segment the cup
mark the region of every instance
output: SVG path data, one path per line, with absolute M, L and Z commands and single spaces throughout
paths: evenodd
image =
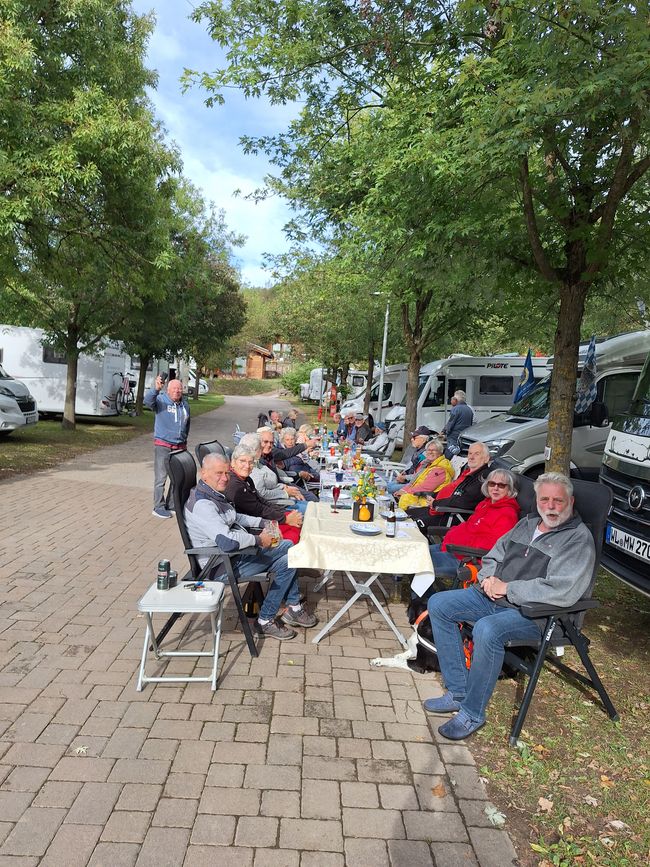
M 267 529 L 271 537 L 271 548 L 277 547 L 280 542 L 281 534 L 278 521 L 270 521 L 269 525 Z
M 337 483 L 338 484 L 342 483 L 344 476 L 343 470 L 339 470 L 335 472 L 335 479 Z

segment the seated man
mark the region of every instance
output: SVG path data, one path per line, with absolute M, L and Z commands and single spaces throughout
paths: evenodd
M 356 436 L 355 417 L 355 413 L 346 413 L 345 415 L 339 423 L 336 432 L 336 436 L 340 443 L 347 441 L 354 441 Z
M 519 606 L 526 603 L 543 603 L 567 607 L 579 600 L 589 588 L 595 560 L 595 548 L 592 535 L 578 515 L 573 513 L 573 485 L 565 475 L 552 472 L 540 476 L 535 482 L 538 515 L 525 517 L 500 539 L 483 559 L 477 583 L 463 590 L 451 590 L 435 594 L 429 599 L 428 610 L 442 675 L 447 691 L 443 696 L 426 700 L 423 707 L 430 713 L 442 715 L 457 714 L 438 728 L 441 735 L 452 740 L 460 740 L 472 734 L 485 723 L 485 711 L 503 664 L 506 642 L 513 639 L 538 641 L 541 635 L 541 625 L 519 613 Z M 466 669 L 461 633 L 457 624 L 463 621 L 473 622 L 473 653 L 470 670 Z
M 357 445 L 363 445 L 367 439 L 369 439 L 371 435 L 371 427 L 367 422 L 363 412 L 358 412 L 355 414 L 354 421 L 355 433 L 354 440 Z
M 410 446 L 404 450 L 403 461 L 408 461 L 404 469 L 396 475 L 394 480 L 388 483 L 387 489 L 390 494 L 393 494 L 407 482 L 411 480 L 416 474 L 418 468 L 424 457 L 424 449 L 431 435 L 436 433 L 425 426 L 420 426 L 410 434 Z
M 238 581 L 268 570 L 274 574 L 258 616 L 257 625 L 262 635 L 282 640 L 294 638 L 297 634 L 291 626 L 313 627 L 317 622 L 316 617 L 305 610 L 300 601 L 300 592 L 295 570 L 288 568 L 287 551 L 292 543 L 284 541 L 271 548 L 273 540 L 265 528 L 267 523 L 264 519 L 239 514 L 224 495 L 229 479 L 229 463 L 226 457 L 216 454 L 207 454 L 203 461 L 198 484 L 192 489 L 185 508 L 185 520 L 193 546 L 206 547 L 217 544 L 226 554 L 243 549 L 241 554 L 232 560 L 233 572 Z M 225 568 L 221 564 L 210 580 L 225 580 Z M 279 622 L 275 619 L 284 598 L 288 605 Z M 203 567 L 210 558 L 204 557 L 199 562 Z M 259 534 L 250 533 L 251 529 L 262 529 Z

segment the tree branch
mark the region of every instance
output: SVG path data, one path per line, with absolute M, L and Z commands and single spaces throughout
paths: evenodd
M 523 207 L 529 241 L 536 264 L 542 276 L 550 282 L 557 282 L 559 278 L 558 272 L 553 268 L 548 260 L 539 235 L 530 182 L 528 160 L 525 156 L 520 165 L 520 176 L 523 199 Z

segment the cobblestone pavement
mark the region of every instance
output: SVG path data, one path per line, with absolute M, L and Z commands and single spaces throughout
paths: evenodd
M 483 809 L 488 802 L 470 751 L 440 740 L 421 709 L 421 698 L 441 692 L 434 677 L 370 669 L 367 659 L 401 650 L 379 616 L 357 604 L 343 627 L 314 647 L 304 630 L 293 642 L 263 641 L 258 659 L 251 659 L 230 606 L 226 617 L 220 685 L 214 695 L 207 684 L 149 685 L 139 694 L 134 687 L 145 623 L 135 605 L 152 580 L 159 555 L 166 555 L 180 571 L 186 568 L 175 521 L 152 518 L 152 450 L 149 436 L 64 463 L 60 468 L 0 484 L 0 662 L 0 865 L 184 867 L 344 867 L 402 867 L 473 865 L 507 867 L 516 857 L 507 833 L 491 827 Z M 235 418 L 251 428 L 261 400 L 229 397 L 224 407 L 192 423 L 193 443 L 218 437 L 229 443 Z M 337 581 L 325 594 L 308 594 L 322 621 L 339 608 L 346 593 Z M 200 620 L 192 625 L 193 640 L 208 637 Z M 173 660 L 177 672 L 188 673 L 195 661 Z M 395 608 L 392 615 L 405 628 L 402 611 Z M 314 579 L 301 579 L 307 592 Z

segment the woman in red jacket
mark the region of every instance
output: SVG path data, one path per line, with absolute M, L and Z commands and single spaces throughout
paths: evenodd
M 519 519 L 520 508 L 516 498 L 515 480 L 512 473 L 505 469 L 494 469 L 488 475 L 481 488 L 485 497 L 476 507 L 473 513 L 466 522 L 454 526 L 448 530 L 442 543 L 430 546 L 435 575 L 439 577 L 456 578 L 461 559 L 446 550 L 447 545 L 452 544 L 489 550 L 501 536 L 513 528 Z

